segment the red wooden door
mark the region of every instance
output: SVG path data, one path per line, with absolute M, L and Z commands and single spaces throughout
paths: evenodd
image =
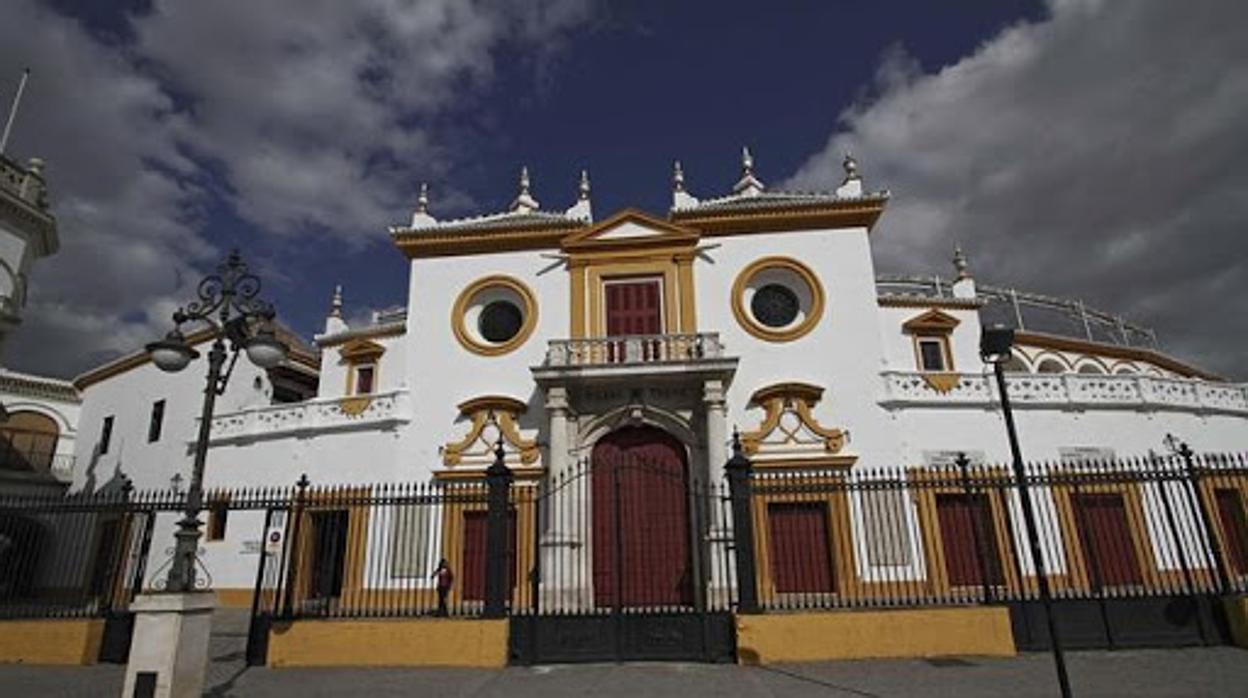
M 778 593 L 810 592 L 833 592 L 834 581 L 827 523 L 827 505 L 817 503 L 771 503 L 767 510 L 768 521 L 770 568 L 773 583 Z
M 1095 583 L 1098 577 L 1102 585 L 1111 586 L 1143 583 L 1143 577 L 1130 528 L 1124 498 L 1118 494 L 1082 494 L 1074 497 L 1077 524 L 1080 534 L 1089 580 Z
M 685 452 L 682 444 L 666 432 L 653 427 L 626 427 L 599 439 L 592 452 L 593 568 L 595 603 L 601 607 L 624 606 L 687 605 L 692 603 L 692 581 L 689 548 L 689 524 Z
M 1003 571 L 988 499 L 986 495 L 938 494 L 936 498 L 937 515 L 947 578 L 951 586 L 981 586 L 986 572 L 988 583 L 996 585 L 1004 584 Z
M 483 509 L 463 512 L 463 544 L 462 573 L 458 575 L 462 580 L 463 598 L 468 601 L 485 601 L 488 532 L 488 512 Z M 514 590 L 516 578 L 515 567 L 515 512 L 511 511 L 509 516 L 508 545 L 508 574 L 510 588 Z M 452 573 L 461 572 L 452 569 Z
M 1223 534 L 1224 544 L 1233 573 L 1240 575 L 1248 574 L 1248 521 L 1240 493 L 1234 489 L 1219 488 L 1214 492 Z
M 661 333 L 661 289 L 659 280 L 654 279 L 626 282 L 610 282 L 605 285 L 607 336 L 632 335 L 652 335 Z

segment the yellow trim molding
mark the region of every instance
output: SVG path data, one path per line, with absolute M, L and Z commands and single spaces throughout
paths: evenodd
M 793 341 L 809 333 L 818 323 L 822 317 L 825 304 L 825 296 L 824 291 L 815 273 L 807 266 L 792 258 L 777 256 L 768 256 L 756 260 L 745 267 L 737 276 L 732 288 L 731 306 L 734 316 L 743 329 L 756 338 L 772 342 L 786 342 Z M 756 321 L 750 312 L 744 305 L 744 293 L 747 286 L 754 276 L 763 271 L 772 268 L 786 269 L 799 276 L 809 289 L 811 296 L 811 307 L 802 322 L 792 327 L 779 329 L 767 327 Z
M 270 634 L 267 663 L 272 667 L 319 666 L 425 666 L 501 668 L 507 664 L 509 635 L 507 620 L 429 619 L 385 619 L 381 620 L 303 620 L 274 624 Z
M 870 231 L 884 210 L 887 199 L 880 199 L 843 202 L 830 202 L 825 206 L 797 209 L 762 211 L 709 212 L 694 209 L 673 212 L 670 217 L 676 223 L 699 231 L 705 236 L 717 236 L 785 231 L 825 231 L 829 229 L 862 226 Z
M 610 251 L 617 250 L 635 252 L 640 249 L 658 247 L 693 247 L 700 237 L 696 230 L 654 217 L 635 209 L 626 209 L 586 229 L 569 234 L 561 242 L 562 249 L 567 252 Z M 603 237 L 611 230 L 628 221 L 657 232 L 653 235 L 618 238 Z
M 956 373 L 923 373 L 922 378 L 927 385 L 938 393 L 945 394 L 957 387 L 960 383 L 960 374 Z M 945 348 L 947 353 L 947 345 Z
M 471 425 L 467 434 L 457 442 L 446 444 L 443 448 L 443 464 L 449 467 L 461 465 L 467 452 L 476 444 L 482 441 L 482 433 L 492 419 L 496 424 L 501 436 L 511 447 L 510 452 L 519 454 L 521 463 L 525 466 L 530 466 L 538 460 L 541 452 L 535 440 L 525 439 L 521 436 L 517 420 L 527 409 L 527 404 L 514 398 L 497 395 L 490 395 L 470 399 L 458 405 L 459 414 L 470 419 Z M 481 443 L 488 461 L 493 444 Z
M 911 318 L 902 324 L 903 330 L 913 333 L 919 332 L 932 333 L 950 333 L 961 323 L 958 319 L 949 314 L 933 308 L 921 314 Z
M 498 356 L 511 352 L 523 344 L 533 332 L 537 324 L 538 310 L 535 294 L 524 283 L 512 277 L 501 275 L 491 275 L 474 281 L 460 293 L 454 305 L 451 316 L 451 324 L 454 335 L 459 343 L 470 352 L 483 356 Z M 524 318 L 523 323 L 518 333 L 508 341 L 498 344 L 488 344 L 480 342 L 463 326 L 468 305 L 477 294 L 492 286 L 504 287 L 514 292 L 522 301 Z
M 97 663 L 103 638 L 104 624 L 103 619 L 41 619 L 37 620 L 0 620 L 0 664 L 11 663 L 67 665 L 91 665 Z
M 1016 652 L 1008 608 L 1003 607 L 960 607 L 954 608 L 835 611 L 736 616 L 738 653 L 740 664 L 752 665 L 792 662 L 872 658 L 911 658 L 945 656 L 1014 656 Z

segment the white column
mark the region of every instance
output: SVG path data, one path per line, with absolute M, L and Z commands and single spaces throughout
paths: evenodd
M 706 451 L 708 459 L 708 473 L 711 483 L 718 483 L 723 478 L 723 469 L 728 457 L 727 441 L 728 441 L 726 408 L 723 384 L 721 380 L 706 380 L 703 387 L 703 398 L 706 414 Z
M 568 419 L 568 405 L 566 387 L 548 387 L 545 398 L 545 405 L 550 421 L 550 426 L 548 456 L 549 460 L 547 464 L 549 475 L 556 475 L 563 474 L 569 466 Z

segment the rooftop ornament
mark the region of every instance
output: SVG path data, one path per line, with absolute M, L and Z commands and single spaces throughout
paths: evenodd
M 519 179 L 519 193 L 511 205 L 510 211 L 517 213 L 529 213 L 537 211 L 540 207 L 540 203 L 530 194 L 530 178 L 527 166 L 522 166 Z

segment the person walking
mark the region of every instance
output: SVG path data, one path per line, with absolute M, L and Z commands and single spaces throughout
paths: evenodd
M 441 558 L 432 576 L 436 581 L 436 586 L 438 601 L 436 616 L 444 617 L 448 616 L 447 601 L 448 596 L 453 584 L 454 576 L 450 568 L 446 558 Z

